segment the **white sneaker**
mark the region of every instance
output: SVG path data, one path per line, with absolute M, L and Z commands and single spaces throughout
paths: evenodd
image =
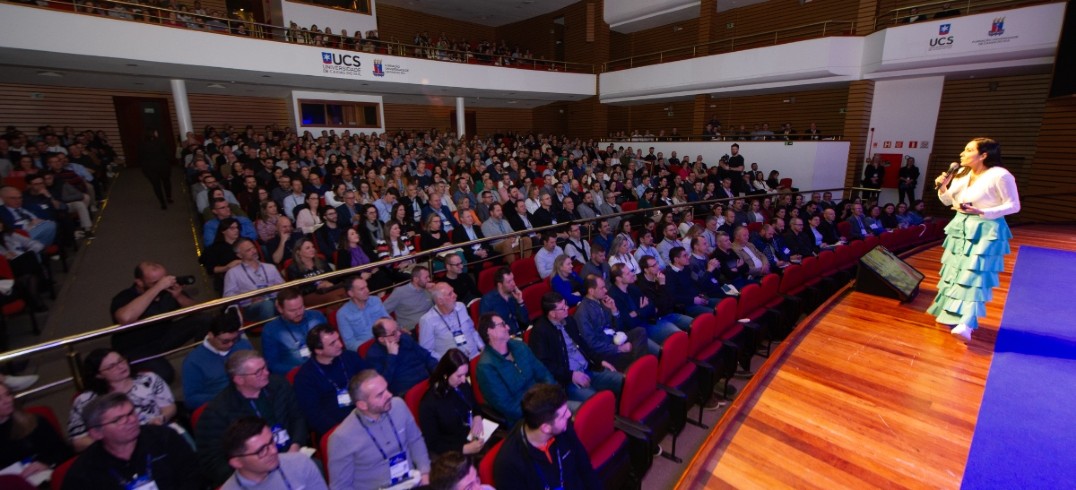
M 38 375 L 24 375 L 22 376 L 8 376 L 4 377 L 3 382 L 6 386 L 14 392 L 22 391 L 33 385 L 38 381 L 39 377 Z
M 960 339 L 966 343 L 970 341 L 973 329 L 961 323 L 952 329 L 950 333 L 954 336 Z

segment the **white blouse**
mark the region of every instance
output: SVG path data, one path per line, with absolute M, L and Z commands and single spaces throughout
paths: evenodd
M 947 206 L 952 206 L 956 203 L 969 203 L 976 208 L 982 211 L 984 219 L 994 219 L 1019 212 L 1021 208 L 1018 192 L 1014 177 L 1009 171 L 1001 167 L 992 167 L 983 171 L 973 184 L 971 180 L 971 173 L 961 177 L 953 179 L 945 192 L 938 192 L 939 199 Z

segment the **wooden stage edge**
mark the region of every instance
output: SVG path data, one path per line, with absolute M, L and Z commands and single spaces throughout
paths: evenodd
M 906 304 L 854 291 L 854 284 L 848 285 L 804 319 L 757 372 L 705 440 L 679 480 L 677 489 L 722 488 L 960 488 L 1012 273 L 1021 245 L 1076 251 L 1076 225 L 1060 225 L 1030 225 L 1013 227 L 1012 253 L 1007 256 L 1000 283 L 970 344 L 964 345 L 925 312 L 936 294 L 941 247 L 939 241 L 908 252 L 901 257 L 925 275 L 918 296 Z

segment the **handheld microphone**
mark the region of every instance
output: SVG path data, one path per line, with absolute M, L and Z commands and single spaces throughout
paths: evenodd
M 939 183 L 935 183 L 935 190 L 941 187 L 942 183 L 946 183 L 950 181 L 955 174 L 960 168 L 960 164 L 957 162 L 951 162 L 945 174 L 945 178 Z

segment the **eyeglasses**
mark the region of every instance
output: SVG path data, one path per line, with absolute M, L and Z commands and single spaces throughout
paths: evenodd
M 115 418 L 109 421 L 103 422 L 94 427 L 98 428 L 123 422 L 130 420 L 130 418 L 136 415 L 136 410 L 132 407 L 130 411 Z
M 451 267 L 462 266 L 462 262 L 457 262 L 453 263 L 447 263 L 446 265 Z
M 249 376 L 253 375 L 256 376 L 266 374 L 268 371 L 267 366 L 262 366 L 262 367 L 252 372 L 248 373 L 239 373 L 240 376 Z
M 232 457 L 239 457 L 250 456 L 255 455 L 260 458 L 266 458 L 270 453 L 271 449 L 275 447 L 275 443 L 272 441 L 260 447 L 256 450 L 252 452 L 248 453 L 237 454 Z

